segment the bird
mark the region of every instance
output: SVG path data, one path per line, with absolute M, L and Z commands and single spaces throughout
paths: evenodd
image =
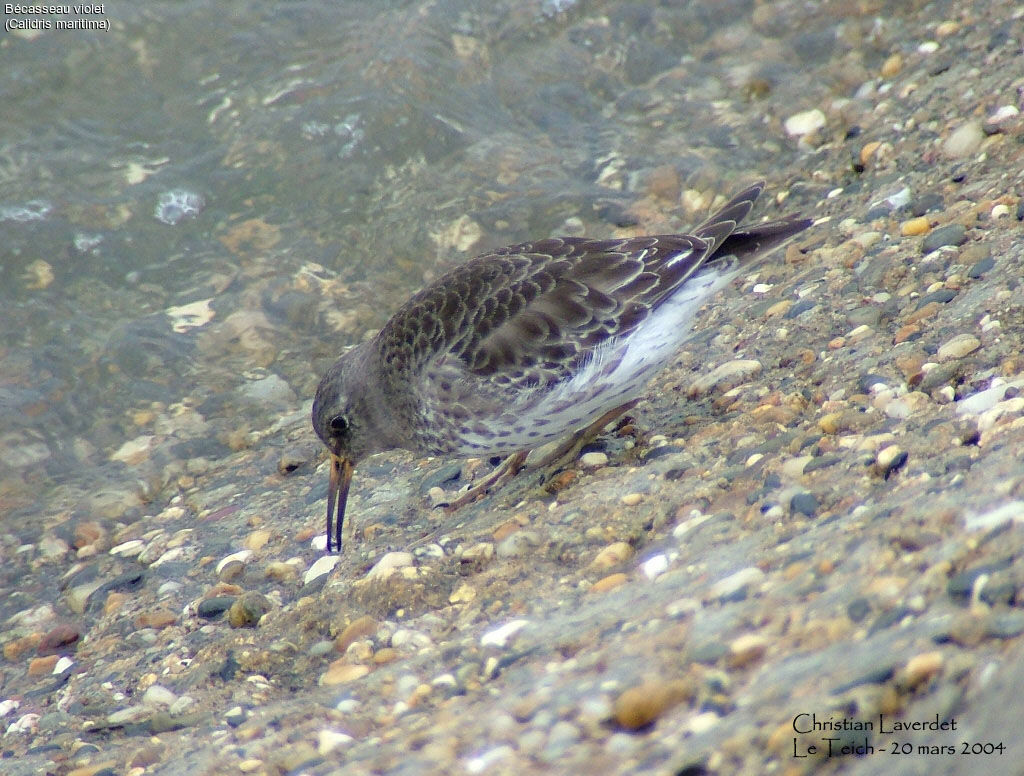
M 646 382 L 664 367 L 691 333 L 694 316 L 707 300 L 739 274 L 814 222 L 796 215 L 739 228 L 766 185 L 761 180 L 743 189 L 691 233 L 596 239 L 577 237 L 546 238 L 511 246 L 475 257 L 453 268 L 407 300 L 375 336 L 349 349 L 325 372 L 316 390 L 311 418 L 314 431 L 329 451 L 330 467 L 327 508 L 327 548 L 342 551 L 342 528 L 354 467 L 370 455 L 396 448 L 430 456 L 465 457 L 509 456 L 510 468 L 518 468 L 529 449 L 571 436 L 600 420 L 603 425 L 637 401 Z

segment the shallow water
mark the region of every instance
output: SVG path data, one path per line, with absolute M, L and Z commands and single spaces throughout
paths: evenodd
M 343 348 L 380 326 L 403 298 L 450 263 L 499 245 L 554 233 L 611 234 L 623 229 L 674 228 L 695 220 L 675 201 L 671 224 L 634 209 L 652 170 L 667 166 L 688 191 L 719 193 L 723 170 L 738 180 L 765 174 L 778 154 L 795 152 L 773 140 L 756 149 L 732 142 L 729 126 L 765 120 L 787 102 L 788 79 L 804 60 L 829 54 L 808 45 L 796 54 L 772 39 L 790 30 L 749 30 L 750 3 L 722 3 L 646 4 L 559 2 L 449 2 L 154 3 L 105 5 L 110 31 L 20 30 L 3 38 L 0 131 L 0 515 L 3 531 L 27 541 L 46 526 L 86 514 L 118 519 L 143 516 L 164 505 L 191 460 L 221 457 L 308 401 L 320 372 Z M 769 83 L 776 103 L 745 116 L 728 115 L 715 99 L 751 83 Z M 751 40 L 760 41 L 758 63 L 715 62 Z M 806 36 L 834 39 L 826 20 L 802 19 Z M 689 148 L 672 147 L 663 140 L 667 127 L 686 126 Z

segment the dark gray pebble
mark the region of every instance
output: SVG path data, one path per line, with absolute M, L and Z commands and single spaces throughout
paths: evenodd
M 818 502 L 813 493 L 807 492 L 802 492 L 795 495 L 790 504 L 791 512 L 795 514 L 802 514 L 809 517 L 813 517 L 817 513 L 819 506 Z
M 832 695 L 840 695 L 850 690 L 863 685 L 883 684 L 887 682 L 895 675 L 896 669 L 895 665 L 883 665 L 871 670 L 866 673 L 836 687 L 832 689 Z
M 804 474 L 830 467 L 838 463 L 842 460 L 840 456 L 831 454 L 827 454 L 812 459 L 804 468 Z
M 689 658 L 695 662 L 707 664 L 714 664 L 728 653 L 728 645 L 717 641 L 709 641 L 697 645 L 690 651 Z
M 652 448 L 643 456 L 643 461 L 648 462 L 666 455 L 678 453 L 686 452 L 685 448 L 675 445 L 663 445 L 658 447 Z
M 928 234 L 922 242 L 922 253 L 927 254 L 945 246 L 958 246 L 963 244 L 967 241 L 966 231 L 966 227 L 961 224 L 949 224 L 949 225 L 937 228 Z
M 942 288 L 921 297 L 916 308 L 918 309 L 932 302 L 938 302 L 943 304 L 947 303 L 956 297 L 957 292 L 952 289 Z
M 443 466 L 427 475 L 423 479 L 420 485 L 420 490 L 421 494 L 426 494 L 432 487 L 440 487 L 447 490 L 461 478 L 462 465 L 459 463 L 452 463 Z
M 860 393 L 869 394 L 873 386 L 880 383 L 884 385 L 889 386 L 891 382 L 889 378 L 870 372 L 862 375 L 858 380 L 857 386 Z
M 870 602 L 864 597 L 857 597 L 847 605 L 847 614 L 851 621 L 856 622 L 860 622 L 869 614 L 871 609 Z
M 970 267 L 967 273 L 968 277 L 974 279 L 980 278 L 995 266 L 995 260 L 990 256 L 978 261 Z
M 913 613 L 908 607 L 897 607 L 880 614 L 874 621 L 869 629 L 869 636 L 886 629 L 898 623 Z
M 201 601 L 197 607 L 197 615 L 205 619 L 213 619 L 218 617 L 228 610 L 234 602 L 236 597 L 232 596 L 215 596 Z
M 932 369 L 925 373 L 919 385 L 920 390 L 927 393 L 935 389 L 958 382 L 962 368 L 963 367 L 955 362 L 940 364 Z
M 911 203 L 909 208 L 911 213 L 914 217 L 919 217 L 924 215 L 929 212 L 938 211 L 942 209 L 944 205 L 943 197 L 936 193 L 926 193 L 914 199 Z
M 809 298 L 805 298 L 798 301 L 789 308 L 784 315 L 784 319 L 793 319 L 810 310 L 817 306 L 817 302 Z
M 847 322 L 853 327 L 864 325 L 873 326 L 877 325 L 881 317 L 882 312 L 881 308 L 871 305 L 866 305 L 854 309 L 847 314 Z
M 997 615 L 989 622 L 987 630 L 987 635 L 997 638 L 1014 638 L 1024 633 L 1024 613 L 1015 611 Z
M 315 462 L 319 451 L 319 446 L 312 443 L 305 443 L 290 446 L 282 452 L 277 464 L 278 472 L 283 475 L 290 474 L 309 462 Z
M 976 581 L 982 574 L 992 574 L 1007 568 L 1011 563 L 1011 559 L 1003 559 L 994 563 L 981 564 L 953 575 L 947 583 L 947 595 L 955 599 L 968 599 L 972 592 Z

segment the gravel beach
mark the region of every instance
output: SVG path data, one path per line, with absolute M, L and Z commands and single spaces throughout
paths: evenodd
M 294 246 L 267 219 L 224 217 L 211 246 L 221 269 L 110 340 L 145 339 L 148 324 L 187 336 L 191 354 L 246 375 L 240 388 L 210 366 L 219 395 L 173 395 L 173 373 L 153 401 L 139 401 L 123 437 L 80 434 L 122 477 L 71 480 L 40 503 L 30 466 L 80 455 L 29 426 L 8 428 L 1 482 L 0 771 L 7 776 L 140 774 L 766 774 L 1018 774 L 1024 765 L 1024 266 L 1024 11 L 1015 2 L 824 3 L 802 33 L 805 3 L 732 3 L 701 13 L 662 6 L 536 2 L 491 26 L 454 26 L 440 40 L 468 88 L 483 83 L 501 97 L 514 89 L 499 72 L 506 47 L 543 51 L 535 66 L 586 72 L 585 109 L 558 83 L 537 104 L 569 113 L 579 155 L 569 160 L 553 147 L 503 144 L 501 130 L 448 158 L 367 172 L 383 215 L 358 235 L 321 232 Z M 385 453 L 358 468 L 347 507 L 357 533 L 340 556 L 322 553 L 328 460 L 308 421 L 317 376 L 343 349 L 379 327 L 408 294 L 455 262 L 507 243 L 554 233 L 612 236 L 686 230 L 744 182 L 768 179 L 753 220 L 803 213 L 817 223 L 699 314 L 695 334 L 631 409 L 549 483 L 528 470 L 506 488 L 450 515 L 443 506 L 493 464 Z M 365 76 L 408 95 L 434 88 L 410 56 L 369 64 Z M 337 241 L 351 240 L 352 263 L 382 247 L 396 254 L 391 273 L 364 280 L 339 263 Z M 589 193 L 577 196 L 546 179 L 548 167 L 588 171 Z M 601 115 L 603 156 L 592 155 L 586 111 Z M 278 156 L 256 144 L 216 161 L 226 169 L 251 155 Z M 426 221 L 414 207 L 460 194 Z M 47 268 L 35 264 L 28 281 L 47 289 Z M 133 365 L 102 356 L 90 368 L 113 362 L 128 381 Z M 64 399 L 50 394 L 43 417 L 59 416 Z

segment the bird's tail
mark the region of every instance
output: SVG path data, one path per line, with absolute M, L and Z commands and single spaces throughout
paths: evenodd
M 754 225 L 746 229 L 732 232 L 715 251 L 716 255 L 735 256 L 741 265 L 765 257 L 789 239 L 813 224 L 813 220 L 792 216 L 780 220 Z

